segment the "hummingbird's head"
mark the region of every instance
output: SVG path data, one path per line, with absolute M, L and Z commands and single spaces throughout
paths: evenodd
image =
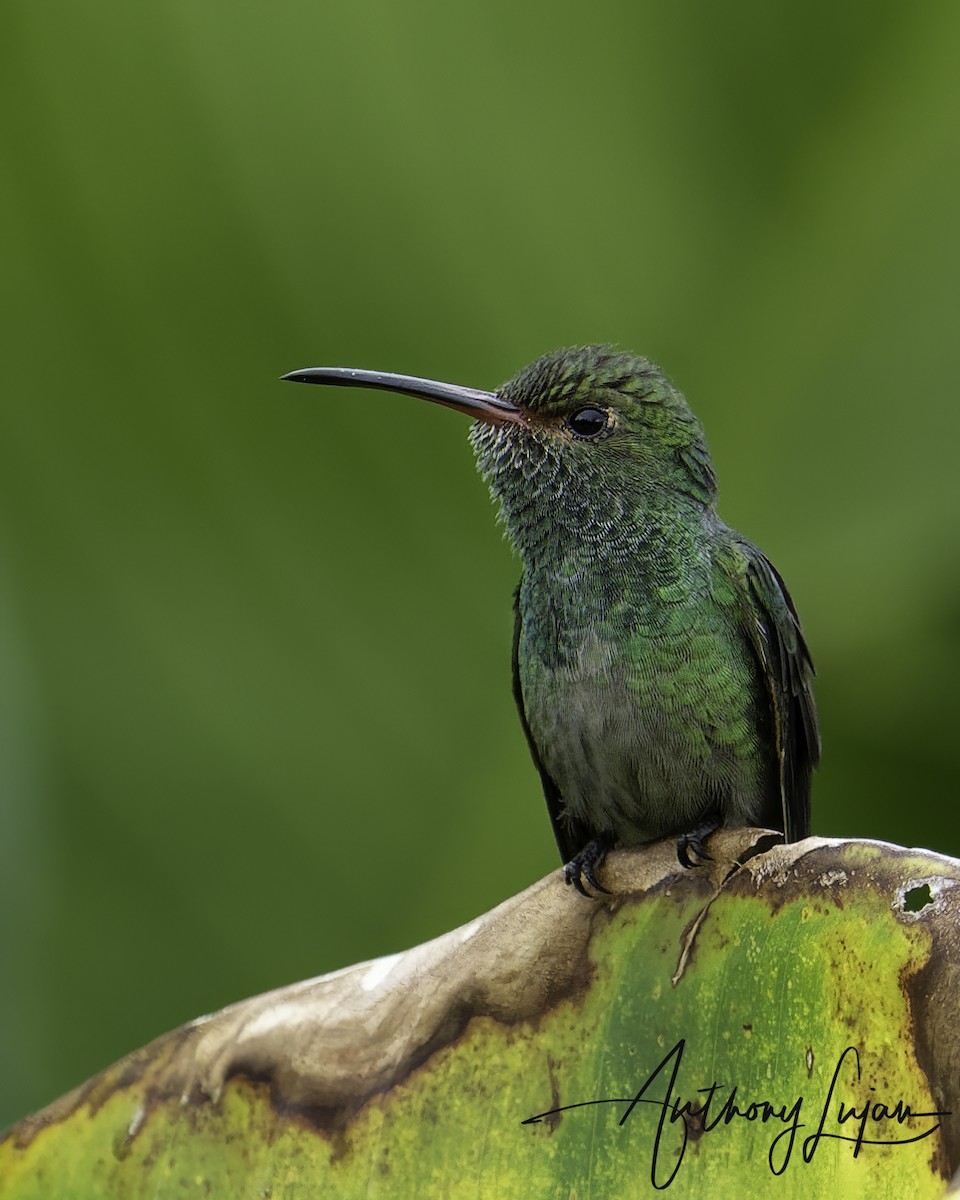
M 605 346 L 587 346 L 556 351 L 534 361 L 494 393 L 497 399 L 515 412 L 515 418 L 506 422 L 493 414 L 473 427 L 471 437 L 482 473 L 493 483 L 498 475 L 515 473 L 530 481 L 541 466 L 576 488 L 673 489 L 710 504 L 716 495 L 716 484 L 701 427 L 679 391 L 656 365 L 644 358 Z
M 283 377 L 293 381 L 379 388 L 402 392 L 458 409 L 477 419 L 470 433 L 480 470 L 498 501 L 511 538 L 522 550 L 529 526 L 555 522 L 571 532 L 612 529 L 628 509 L 635 511 L 650 497 L 670 491 L 706 506 L 713 503 L 717 486 L 700 424 L 679 392 L 656 365 L 647 359 L 604 346 L 587 346 L 547 353 L 493 393 L 406 376 L 344 368 L 309 368 Z

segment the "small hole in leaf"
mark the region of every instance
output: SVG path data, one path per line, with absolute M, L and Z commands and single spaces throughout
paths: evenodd
M 920 912 L 934 901 L 929 884 L 923 884 L 912 888 L 904 893 L 903 908 L 905 912 Z

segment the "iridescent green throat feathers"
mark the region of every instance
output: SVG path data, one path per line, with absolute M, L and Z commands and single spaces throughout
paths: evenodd
M 452 407 L 476 418 L 469 437 L 523 567 L 515 599 L 514 693 L 531 752 L 539 771 L 568 883 L 603 890 L 595 875 L 608 849 L 676 834 L 681 863 L 705 856 L 703 842 L 719 825 L 767 825 L 793 842 L 810 834 L 810 774 L 820 755 L 810 658 L 789 593 L 776 570 L 755 546 L 722 522 L 715 511 L 716 481 L 701 427 L 673 383 L 649 360 L 603 347 L 591 346 L 546 354 L 494 393 L 398 375 L 341 368 L 311 368 L 286 375 L 285 380 L 398 391 Z

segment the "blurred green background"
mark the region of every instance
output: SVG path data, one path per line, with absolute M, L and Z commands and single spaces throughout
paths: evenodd
M 590 340 L 612 341 L 662 361 L 704 420 L 721 482 L 721 513 L 764 547 L 790 582 L 816 658 L 826 754 L 815 788 L 815 831 L 888 839 L 960 855 L 954 755 L 960 578 L 957 477 L 960 241 L 960 8 L 955 4 L 599 1 L 590 6 L 364 0 L 348 4 L 94 0 L 80 7 L 8 0 L 0 9 L 0 286 L 3 393 L 0 428 L 0 1125 L 25 1114 L 166 1029 L 244 996 L 428 939 L 489 908 L 559 864 L 509 692 L 510 594 L 518 573 L 472 464 L 463 418 L 398 396 L 322 392 L 278 383 L 280 373 L 319 362 L 376 367 L 493 388 L 544 350 Z

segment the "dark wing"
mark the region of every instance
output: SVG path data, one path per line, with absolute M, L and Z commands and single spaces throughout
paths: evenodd
M 567 863 L 595 836 L 582 822 L 562 818 L 563 806 L 561 794 L 555 782 L 545 768 L 527 719 L 522 692 L 519 663 L 519 652 L 521 625 L 519 598 L 520 589 L 519 584 L 514 594 L 514 629 L 512 659 L 513 692 L 523 729 L 533 761 L 539 773 L 553 830 L 563 863 Z
M 793 602 L 780 575 L 762 552 L 749 542 L 737 540 L 733 547 L 738 560 L 731 574 L 738 593 L 745 629 L 755 652 L 770 695 L 780 779 L 780 795 L 786 842 L 793 842 L 809 836 L 811 773 L 821 755 L 817 713 L 812 688 L 814 670 Z

